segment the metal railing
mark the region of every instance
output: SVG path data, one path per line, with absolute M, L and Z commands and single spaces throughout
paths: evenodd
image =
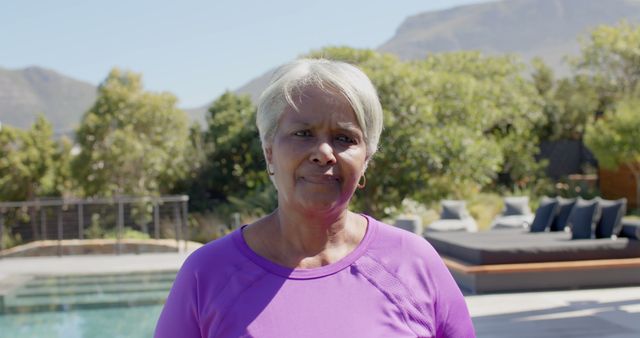
M 115 238 L 115 254 L 122 253 L 122 241 L 126 231 L 131 230 L 154 239 L 175 239 L 177 251 L 182 240 L 185 250 L 189 239 L 188 228 L 188 195 L 148 197 L 123 196 L 110 198 L 76 199 L 39 199 L 27 201 L 0 202 L 0 251 L 4 251 L 7 235 L 23 244 L 40 240 L 58 240 L 58 255 L 62 255 L 61 241 L 66 239 Z

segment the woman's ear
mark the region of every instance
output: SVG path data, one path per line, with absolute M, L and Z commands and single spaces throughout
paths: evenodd
M 371 156 L 367 156 L 365 159 L 365 162 L 364 167 L 362 171 L 362 175 L 364 175 L 368 167 Z
M 272 150 L 271 146 L 265 146 L 263 149 L 264 155 L 268 165 L 272 163 Z

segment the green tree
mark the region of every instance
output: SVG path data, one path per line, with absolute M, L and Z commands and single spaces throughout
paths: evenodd
M 640 26 L 630 24 L 626 21 L 622 21 L 615 26 L 602 25 L 593 30 L 588 38 L 582 42 L 582 48 L 580 57 L 573 61 L 577 72 L 588 77 L 593 86 L 597 88 L 599 96 L 599 104 L 598 111 L 602 112 L 607 110 L 622 98 L 637 92 L 640 79 L 640 32 Z
M 235 208 L 231 208 L 228 212 L 239 211 L 246 213 L 253 213 L 249 210 L 242 210 L 241 200 L 250 200 L 261 201 L 265 191 L 270 183 L 265 170 L 265 164 L 255 120 L 256 109 L 249 96 L 241 96 L 227 91 L 217 99 L 208 110 L 206 130 L 201 134 L 192 131 L 192 142 L 196 148 L 202 148 L 201 153 L 205 159 L 198 174 L 191 178 L 188 191 L 191 196 L 198 196 L 191 205 L 197 209 L 210 209 L 223 203 L 234 201 Z M 199 205 L 195 200 L 202 201 Z M 270 199 L 267 204 L 272 205 Z
M 553 71 L 540 57 L 536 57 L 532 60 L 531 64 L 533 68 L 532 76 L 532 80 L 535 87 L 539 95 L 543 97 L 551 93 L 555 83 L 555 76 Z
M 616 108 L 609 111 L 601 118 L 597 119 L 594 123 L 587 126 L 585 137 L 585 143 L 597 158 L 600 165 L 606 168 L 615 169 L 621 166 L 625 166 L 629 168 L 633 175 L 636 183 L 636 206 L 640 208 L 640 139 L 639 135 L 640 127 L 640 100 L 635 97 L 631 97 L 621 101 Z
M 52 138 L 52 126 L 43 116 L 39 116 L 30 129 L 26 131 L 4 125 L 0 131 L 0 200 L 32 200 L 39 196 L 51 194 L 50 187 L 46 181 L 47 174 L 52 170 L 55 150 L 55 144 Z
M 52 157 L 53 166 L 49 176 L 50 177 L 48 181 L 50 186 L 49 190 L 56 196 L 70 197 L 76 194 L 77 188 L 74 183 L 71 164 L 73 156 L 73 141 L 64 136 L 57 141 L 56 142 L 56 148 Z
M 577 73 L 588 79 L 597 92 L 598 102 L 597 114 L 599 118 L 586 129 L 585 142 L 603 167 L 614 168 L 620 166 L 627 166 L 633 174 L 640 194 L 640 146 L 637 134 L 640 129 L 640 112 L 636 107 L 639 102 L 637 98 L 640 91 L 640 26 L 630 24 L 624 20 L 616 25 L 610 26 L 602 25 L 593 30 L 587 40 L 583 41 L 582 51 L 580 56 L 574 61 Z
M 566 139 L 581 140 L 585 127 L 598 109 L 600 103 L 596 88 L 589 77 L 579 73 L 572 77 L 555 80 L 552 70 L 540 59 L 534 59 L 532 63 L 534 70 L 532 74 L 532 81 L 542 101 L 542 110 L 544 117 L 539 124 L 534 126 L 536 133 L 541 141 Z
M 96 102 L 84 115 L 76 136 L 80 151 L 73 159 L 72 169 L 84 196 L 144 195 L 156 195 L 168 192 L 178 180 L 182 178 L 188 170 L 188 163 L 184 160 L 188 145 L 188 130 L 186 114 L 176 107 L 177 99 L 170 93 L 153 93 L 144 91 L 140 75 L 130 72 L 113 69 L 98 89 L 98 96 Z

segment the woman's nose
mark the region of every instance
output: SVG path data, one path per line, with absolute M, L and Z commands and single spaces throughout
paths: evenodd
M 315 146 L 310 156 L 310 160 L 316 164 L 325 165 L 332 164 L 336 162 L 336 160 L 332 145 L 327 142 L 321 142 Z

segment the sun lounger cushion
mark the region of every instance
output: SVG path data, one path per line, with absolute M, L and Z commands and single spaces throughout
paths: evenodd
M 566 227 L 567 221 L 572 209 L 576 202 L 576 199 L 565 199 L 557 196 L 558 204 L 558 208 L 555 216 L 550 228 L 551 231 L 564 231 L 565 227 Z
M 422 223 L 420 218 L 415 216 L 404 216 L 396 219 L 394 226 L 408 231 L 416 234 L 421 235 L 423 231 Z
M 572 239 L 588 239 L 592 237 L 594 231 L 595 225 L 599 218 L 599 214 L 598 199 L 588 200 L 584 200 L 579 197 L 572 209 L 567 221 L 572 233 Z
M 626 212 L 626 206 L 627 202 L 626 198 L 615 200 L 600 200 L 599 205 L 601 214 L 600 219 L 595 228 L 595 238 L 608 238 L 619 235 L 622 228 L 622 218 Z
M 473 232 L 477 231 L 477 225 L 474 219 L 469 214 L 466 208 L 466 202 L 462 200 L 441 200 L 442 211 L 440 217 L 440 219 L 430 224 L 426 229 L 426 231 L 444 232 L 455 231 L 468 231 Z
M 443 220 L 461 220 L 469 217 L 468 213 L 466 209 L 466 202 L 459 200 L 444 200 L 441 202 L 442 210 L 440 218 Z
M 441 232 L 462 231 L 473 232 L 477 231 L 477 225 L 474 219 L 469 217 L 462 220 L 442 219 L 434 222 L 430 224 L 426 229 L 427 232 Z
M 526 196 L 519 196 L 515 197 L 504 197 L 504 210 L 502 215 L 505 216 L 528 215 L 532 213 L 529 206 L 529 198 Z
M 537 210 L 536 211 L 534 219 L 530 227 L 530 232 L 544 232 L 548 228 L 549 228 L 554 219 L 559 205 L 558 200 L 554 198 L 543 197 Z
M 620 232 L 620 237 L 624 237 L 632 239 L 639 240 L 640 238 L 640 220 L 633 221 L 629 220 L 625 221 L 624 219 L 622 228 Z
M 511 229 L 516 228 L 525 229 L 529 227 L 532 222 L 534 218 L 534 215 L 531 214 L 527 215 L 522 215 L 500 216 L 496 217 L 493 221 L 490 226 L 491 229 Z
M 612 239 L 610 238 L 583 240 L 571 240 L 571 234 L 564 232 L 547 232 L 533 233 L 520 229 L 505 229 L 500 231 L 490 231 L 473 233 L 463 232 L 425 232 L 424 236 L 441 255 L 470 264 L 509 264 L 543 262 L 628 258 L 635 258 L 640 257 L 640 240 L 625 238 Z

